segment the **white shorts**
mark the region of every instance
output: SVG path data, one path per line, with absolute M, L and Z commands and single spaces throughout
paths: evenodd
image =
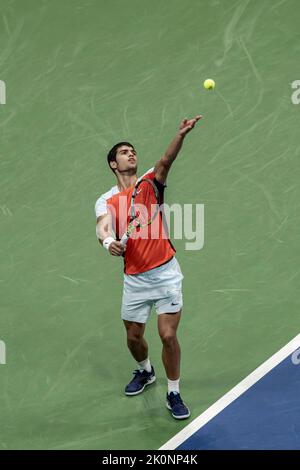
M 183 304 L 182 297 L 182 282 L 183 276 L 178 262 L 174 256 L 171 260 L 163 265 L 140 274 L 134 275 L 130 275 L 124 274 L 124 283 L 121 316 L 123 320 L 142 323 L 146 323 L 150 315 L 152 307 L 154 304 L 157 314 L 170 313 L 176 313 L 181 309 Z

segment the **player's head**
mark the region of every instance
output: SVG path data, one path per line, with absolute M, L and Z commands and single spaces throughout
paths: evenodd
M 107 156 L 108 164 L 113 172 L 117 175 L 118 173 L 131 175 L 136 173 L 137 169 L 137 159 L 136 152 L 132 144 L 128 142 L 119 142 L 112 147 Z

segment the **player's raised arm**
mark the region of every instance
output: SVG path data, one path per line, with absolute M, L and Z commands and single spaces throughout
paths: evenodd
M 109 251 L 111 255 L 116 256 L 121 256 L 124 251 L 124 246 L 120 242 L 116 241 L 113 235 L 111 216 L 109 213 L 97 217 L 97 221 L 96 230 L 97 237 L 100 243 Z
M 176 135 L 168 147 L 166 151 L 159 161 L 156 163 L 154 171 L 156 180 L 162 183 L 165 183 L 168 173 L 172 164 L 180 150 L 182 146 L 183 141 L 185 137 L 194 127 L 198 120 L 202 119 L 202 115 L 198 115 L 194 118 L 190 119 L 184 119 L 181 123 L 178 131 Z

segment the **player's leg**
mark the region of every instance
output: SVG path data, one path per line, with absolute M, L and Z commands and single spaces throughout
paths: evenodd
M 184 419 L 190 417 L 190 411 L 181 398 L 179 387 L 180 377 L 180 346 L 177 337 L 177 330 L 180 320 L 183 303 L 182 294 L 182 282 L 183 276 L 179 264 L 175 258 L 170 263 L 166 265 L 160 274 L 161 282 L 161 286 L 165 286 L 164 292 L 156 291 L 161 294 L 155 303 L 156 310 L 158 314 L 158 330 L 163 344 L 162 357 L 163 363 L 166 371 L 168 386 L 166 405 L 171 412 L 173 417 L 177 419 Z
M 131 321 L 123 320 L 126 329 L 127 337 L 127 345 L 132 355 L 137 362 L 141 362 L 148 358 L 148 347 L 147 343 L 144 338 L 145 323 L 140 323 Z
M 153 289 L 153 295 L 157 296 L 157 300 L 155 300 L 155 306 L 158 316 L 158 331 L 163 344 L 162 355 L 162 359 L 167 375 L 169 386 L 168 391 L 179 391 L 178 386 L 180 371 L 180 346 L 177 337 L 177 330 L 180 320 L 183 303 L 182 294 L 182 280 L 183 278 L 178 261 L 174 257 L 170 262 L 164 265 L 156 271 L 159 282 L 158 286 Z M 176 388 L 171 389 L 172 382 L 177 381 Z
M 181 315 L 181 311 L 175 313 L 167 313 L 158 315 L 158 331 L 163 345 L 162 352 L 162 359 L 168 379 L 171 381 L 178 381 L 180 376 L 180 346 L 177 337 L 177 330 L 179 323 Z
M 125 394 L 131 396 L 136 395 L 143 392 L 144 388 L 152 383 L 156 380 L 154 369 L 150 362 L 148 355 L 148 346 L 143 336 L 145 329 L 145 323 L 133 322 L 134 321 L 123 320 L 127 334 L 127 345 L 132 355 L 137 362 L 139 368 L 134 371 L 134 378 L 129 382 L 125 388 Z
M 190 417 L 190 412 L 188 408 L 182 400 L 179 389 L 180 373 L 180 356 L 181 354 L 180 347 L 177 336 L 177 330 L 181 315 L 181 311 L 174 313 L 162 313 L 158 315 L 158 330 L 163 345 L 162 354 L 162 359 L 166 372 L 168 383 L 167 401 L 166 404 L 168 409 L 172 412 L 172 416 L 177 419 L 184 419 Z

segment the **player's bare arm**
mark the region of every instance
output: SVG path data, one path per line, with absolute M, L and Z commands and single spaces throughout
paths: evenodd
M 172 164 L 176 158 L 182 146 L 183 141 L 186 136 L 195 126 L 195 124 L 202 118 L 201 114 L 194 117 L 196 118 L 188 119 L 184 119 L 181 123 L 178 131 L 176 135 L 168 147 L 166 151 L 159 161 L 156 163 L 154 171 L 155 171 L 155 179 L 161 183 L 165 183 L 167 176 Z
M 101 245 L 103 245 L 104 240 L 111 240 L 110 244 L 109 242 L 108 250 L 112 256 L 122 256 L 124 250 L 124 246 L 120 242 L 115 240 L 110 239 L 114 238 L 113 233 L 111 219 L 111 215 L 108 213 L 97 218 L 97 222 L 96 231 L 98 239 Z

